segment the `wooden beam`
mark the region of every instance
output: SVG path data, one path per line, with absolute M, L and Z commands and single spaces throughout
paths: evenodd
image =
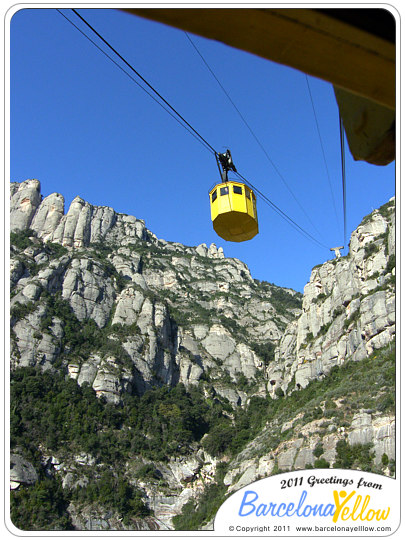
M 131 8 L 124 11 L 182 29 L 227 44 L 281 64 L 286 65 L 327 81 L 336 86 L 395 110 L 395 43 L 391 42 L 331 16 L 326 15 L 327 9 L 321 12 L 306 8 L 290 8 L 276 9 L 254 8 L 191 8 Z

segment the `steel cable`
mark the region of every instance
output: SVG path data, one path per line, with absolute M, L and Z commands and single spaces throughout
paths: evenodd
M 343 205 L 344 227 L 344 246 L 346 245 L 347 229 L 347 212 L 346 189 L 346 179 L 345 156 L 345 148 L 344 131 L 343 120 L 339 114 L 340 137 L 341 151 L 341 157 L 342 179 Z
M 123 58 L 117 50 L 106 41 L 75 9 L 71 9 L 97 36 L 105 45 L 109 48 L 153 91 L 155 95 L 159 97 L 168 108 L 164 107 L 156 98 L 141 85 L 126 71 L 78 27 L 58 9 L 57 10 L 60 14 L 77 29 L 108 58 L 118 67 L 134 82 L 143 90 L 181 125 L 211 152 L 212 152 L 217 159 L 218 154 L 205 138 L 200 135 L 183 117 L 177 110 L 170 105 L 167 101 L 148 81 Z M 304 229 L 285 213 L 266 196 L 238 172 L 237 173 L 238 177 L 242 179 L 247 184 L 261 197 L 263 201 L 279 214 L 285 220 L 299 232 L 322 247 L 327 247 L 320 242 Z M 177 119 L 174 115 L 177 115 Z
M 98 33 L 93 26 L 89 23 L 74 9 L 71 10 L 98 36 L 107 47 L 108 47 L 134 72 L 172 111 L 192 130 L 211 151 L 216 154 L 215 149 L 193 128 L 176 109 L 172 107 L 162 95 L 147 81 L 142 76 L 137 70 L 123 58 L 119 52 Z
M 249 131 L 278 175 L 291 195 L 306 217 L 316 232 L 321 236 L 319 231 L 311 219 L 303 206 L 293 192 L 284 177 L 274 163 L 269 154 L 244 117 L 239 109 L 210 66 L 196 45 L 187 32 L 184 32 L 189 41 L 200 57 L 205 65 L 212 75 L 226 96 Z

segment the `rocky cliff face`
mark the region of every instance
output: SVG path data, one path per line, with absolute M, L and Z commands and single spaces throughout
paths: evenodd
M 370 374 L 363 378 L 369 394 L 375 392 L 376 400 L 363 400 L 360 385 L 345 383 L 345 397 L 339 397 L 342 390 L 336 392 L 337 399 L 312 401 L 309 392 L 307 407 L 313 407 L 312 415 L 302 411 L 291 418 L 272 418 L 263 430 L 232 463 L 224 480 L 230 493 L 259 478 L 280 470 L 291 470 L 314 466 L 318 457 L 330 463 L 339 463 L 339 442 L 353 446 L 370 445 L 373 449 L 375 462 L 380 463 L 384 454 L 391 460 L 395 459 L 395 416 L 384 414 L 384 406 L 376 406 L 377 396 L 384 389 L 383 374 L 379 380 L 379 365 L 373 363 L 381 349 L 394 343 L 395 337 L 395 200 L 391 199 L 388 203 L 365 218 L 351 236 L 349 253 L 346 257 L 336 258 L 314 268 L 309 283 L 305 286 L 301 314 L 288 325 L 275 351 L 275 359 L 267 368 L 269 394 L 274 398 L 299 392 L 312 383 L 332 385 L 328 377 L 337 367 L 349 362 L 359 363 L 358 371 L 354 368 L 353 374 L 360 382 L 359 371 Z M 276 434 L 276 439 L 270 453 L 266 441 Z M 357 406 L 347 405 L 354 398 Z M 285 432 L 289 434 L 287 442 L 283 440 Z M 367 403 L 371 408 L 361 408 Z
M 293 291 L 254 281 L 246 265 L 239 260 L 226 258 L 221 247 L 203 245 L 190 247 L 157 239 L 145 226 L 144 222 L 133 217 L 115 213 L 110 207 L 94 207 L 76 196 L 65 216 L 63 197 L 56 193 L 41 200 L 39 182 L 34 180 L 11 185 L 11 231 L 33 231 L 25 250 L 12 244 L 11 266 L 13 347 L 12 366 L 42 366 L 50 369 L 64 351 L 70 375 L 80 384 L 88 382 L 97 393 L 116 403 L 120 401 L 122 393 L 135 391 L 139 394 L 156 385 L 195 384 L 203 377 L 213 381 L 215 392 L 227 397 L 235 405 L 246 401 L 247 395 L 232 384 L 242 375 L 257 386 L 257 392 L 265 392 L 264 373 L 272 351 L 287 325 L 297 314 L 301 304 L 301 295 Z M 79 350 L 72 353 L 63 345 L 66 322 L 50 305 L 49 295 L 57 295 L 70 306 L 77 321 L 93 321 L 108 340 L 121 343 L 120 355 L 128 360 L 125 365 L 118 366 L 116 356 L 95 346 L 90 355 L 82 357 Z M 265 357 L 256 352 L 259 346 L 266 351 Z
M 274 392 L 279 385 L 285 391 L 292 382 L 299 388 L 305 387 L 311 379 L 326 376 L 334 365 L 342 365 L 347 359 L 360 360 L 370 356 L 374 350 L 382 348 L 395 339 L 395 200 L 391 199 L 388 203 L 365 218 L 351 236 L 349 251 L 347 256 L 329 261 L 314 268 L 311 274 L 309 283 L 304 288 L 302 312 L 298 318 L 289 324 L 276 352 L 275 362 L 268 368 L 268 377 L 274 384 L 268 389 Z
M 201 245 L 192 248 L 159 239 L 137 218 L 117 213 L 111 208 L 93 206 L 76 196 L 65 215 L 63 195 L 55 194 L 42 198 L 38 180 L 11 184 L 11 366 L 19 386 L 30 369 L 66 377 L 74 386 L 65 392 L 88 397 L 90 410 L 96 410 L 89 389 L 105 404 L 99 413 L 104 419 L 82 444 L 76 431 L 71 436 L 71 449 L 47 432 L 43 434 L 28 455 L 21 446 L 22 421 L 31 428 L 32 419 L 15 405 L 16 441 L 12 489 L 31 489 L 41 472 L 60 482 L 69 502 L 67 510 L 72 527 L 86 530 L 173 529 L 178 515 L 200 511 L 192 502 L 207 495 L 211 485 L 223 497 L 259 477 L 290 469 L 337 464 L 345 458 L 349 467 L 361 466 L 350 458 L 350 448 L 360 445 L 370 450 L 368 466 L 391 475 L 395 456 L 392 355 L 379 353 L 395 342 L 395 200 L 366 217 L 351 237 L 349 254 L 314 268 L 303 294 L 253 279 L 245 263 L 226 257 L 221 247 Z M 93 494 L 104 473 L 130 491 L 136 487 L 130 525 L 122 522 L 122 512 L 91 500 L 79 501 L 76 490 L 91 485 Z M 150 426 L 159 419 L 160 440 L 170 449 L 163 460 L 145 421 L 147 414 L 150 407 Z M 116 441 L 115 465 L 102 451 L 107 431 Z M 351 386 L 357 364 L 370 385 L 360 390 Z M 169 393 L 152 394 L 157 389 L 182 388 L 174 403 Z M 139 506 L 140 493 L 152 516 Z M 34 386 L 36 396 L 41 393 L 31 379 L 24 388 Z M 47 383 L 42 386 L 43 399 L 54 399 L 46 393 Z M 374 373 L 373 362 L 380 364 L 380 375 Z M 53 417 L 57 405 L 51 404 L 48 414 Z M 167 433 L 178 433 L 177 445 Z M 142 423 L 143 436 L 136 431 Z M 31 462 L 40 452 L 40 461 Z M 79 413 L 72 413 L 72 424 Z

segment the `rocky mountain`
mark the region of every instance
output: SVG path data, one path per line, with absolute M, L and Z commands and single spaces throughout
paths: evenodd
M 317 459 L 343 468 L 352 466 L 354 462 L 347 458 L 354 448 L 369 448 L 372 452 L 374 464 L 383 465 L 395 460 L 394 374 L 395 368 L 394 355 L 388 365 L 385 356 L 395 343 L 395 199 L 391 199 L 388 203 L 364 218 L 358 228 L 352 233 L 348 255 L 328 261 L 312 270 L 309 283 L 304 288 L 302 310 L 299 316 L 289 323 L 275 351 L 275 357 L 266 370 L 268 392 L 274 398 L 290 395 L 291 400 L 278 418 L 274 415 L 265 427 L 231 463 L 225 482 L 231 492 L 263 476 L 282 470 L 300 469 L 316 465 Z M 267 440 L 275 438 L 274 446 L 269 453 Z M 303 394 L 304 398 L 296 405 L 295 393 Z
M 65 215 L 64 198 L 58 194 L 42 197 L 37 179 L 11 184 L 11 365 L 12 521 L 24 530 L 133 530 L 210 528 L 216 510 L 227 495 L 259 477 L 290 469 L 321 466 L 367 467 L 383 474 L 394 474 L 395 290 L 395 200 L 369 215 L 352 235 L 349 255 L 315 267 L 303 294 L 253 279 L 245 263 L 228 257 L 216 245 L 191 247 L 158 239 L 140 219 L 115 212 L 112 208 L 93 206 L 76 196 Z M 39 494 L 48 501 L 46 516 L 37 510 Z
M 292 383 L 300 387 L 305 387 L 311 379 L 327 374 L 333 366 L 343 364 L 347 359 L 360 360 L 372 355 L 373 351 L 381 348 L 392 342 L 395 336 L 395 200 L 391 199 L 386 205 L 368 215 L 351 236 L 348 256 L 337 258 L 315 267 L 312 271 L 309 283 L 305 286 L 301 315 L 289 324 L 277 349 L 275 361 L 268 369 L 268 378 L 276 382 L 274 390 L 279 386 L 284 390 Z

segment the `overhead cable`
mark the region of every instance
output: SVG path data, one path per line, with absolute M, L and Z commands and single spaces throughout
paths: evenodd
M 176 109 L 174 109 L 160 93 L 147 81 L 142 76 L 136 69 L 123 58 L 119 52 L 98 33 L 93 26 L 88 23 L 75 9 L 71 9 L 97 36 L 108 47 L 138 76 L 169 108 L 192 130 L 211 151 L 216 154 L 215 149 L 193 128 Z
M 339 223 L 337 211 L 335 202 L 335 198 L 333 194 L 333 191 L 328 167 L 321 135 L 317 117 L 313 99 L 311 90 L 310 88 L 308 75 L 306 73 L 306 80 L 309 94 L 316 125 L 322 153 L 325 166 L 331 194 L 336 220 L 339 226 Z
M 201 143 L 217 157 L 218 153 L 215 150 L 180 114 L 167 102 L 165 98 L 145 80 L 116 50 L 74 9 L 72 10 L 99 38 L 105 44 L 140 78 L 167 107 L 163 106 L 155 97 L 142 86 L 102 49 L 71 21 L 58 9 L 57 11 L 69 22 L 76 28 L 93 44 L 132 80 L 160 105 L 167 112 Z M 258 190 L 253 184 L 243 177 L 240 173 L 235 173 L 242 179 L 270 206 L 284 219 L 299 232 L 323 247 L 326 247 L 318 241 L 309 233 L 299 225 L 279 208 L 267 197 Z M 178 117 L 176 119 L 174 115 Z
M 73 26 L 87 39 L 117 67 L 142 90 L 150 97 L 177 122 L 189 132 L 194 138 L 200 142 L 202 142 L 200 138 L 196 136 L 194 132 L 192 131 L 173 114 L 173 112 L 162 103 L 150 92 L 144 87 L 129 73 L 116 61 L 105 51 L 93 40 L 86 34 L 72 21 L 61 11 L 58 9 L 56 10 Z M 203 142 L 202 144 L 211 152 L 211 148 L 208 148 Z
M 315 242 L 321 247 L 328 248 L 325 244 L 321 243 L 286 214 L 255 186 L 245 178 L 238 172 L 235 174 L 248 185 L 252 188 L 255 193 L 262 198 L 262 200 L 272 208 L 285 220 L 291 225 L 299 232 L 303 234 L 309 239 Z
M 343 121 L 339 113 L 340 136 L 341 154 L 342 181 L 343 203 L 344 227 L 344 245 L 346 245 L 347 229 L 347 214 L 346 191 L 346 180 L 345 157 L 345 147 L 344 130 Z
M 231 97 L 218 78 L 196 45 L 187 32 L 184 32 L 192 46 L 193 46 L 205 65 L 212 75 L 230 102 L 243 122 L 246 126 L 253 137 L 278 175 L 291 195 L 302 211 L 316 232 L 321 235 L 303 206 L 293 192 L 284 177 L 274 163 L 266 149 L 254 132 L 247 121 L 242 114 L 240 110 L 234 102 Z

